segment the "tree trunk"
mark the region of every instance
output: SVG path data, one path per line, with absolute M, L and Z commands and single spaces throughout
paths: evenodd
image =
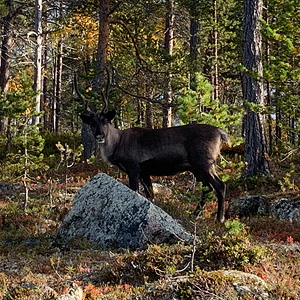
M 84 147 L 84 160 L 85 160 L 89 159 L 92 155 L 96 155 L 96 146 L 97 144 L 94 136 L 89 125 L 85 123 L 82 123 L 81 134 Z
M 0 87 L 2 93 L 7 93 L 9 88 L 10 67 L 11 59 L 11 55 L 10 55 L 13 43 L 13 30 L 15 15 L 14 0 L 8 0 L 4 2 L 8 9 L 8 14 L 3 19 L 3 28 L 2 37 L 1 54 L 0 77 Z M 6 123 L 2 115 L 0 118 L 0 131 L 5 131 L 6 127 L 4 123 Z
M 34 82 L 34 89 L 37 93 L 35 100 L 36 104 L 36 110 L 37 114 L 39 114 L 41 110 L 41 104 L 42 82 L 42 44 L 43 40 L 42 33 L 42 15 L 43 1 L 41 0 L 35 0 L 35 28 L 36 40 L 35 59 Z M 36 115 L 38 116 L 33 117 L 32 122 L 34 124 L 39 124 L 40 122 L 40 116 Z
M 94 79 L 92 88 L 94 92 L 101 93 L 101 87 L 104 83 L 104 79 L 103 72 L 105 68 L 107 61 L 107 54 L 110 31 L 109 10 L 110 12 L 110 0 L 101 0 L 99 8 L 99 25 L 98 44 L 97 53 L 96 70 L 96 74 Z
M 245 0 L 244 5 L 243 47 L 243 65 L 247 70 L 243 77 L 243 94 L 245 100 L 257 104 L 264 104 L 264 97 L 262 77 L 262 39 L 260 31 L 260 24 L 259 20 L 262 16 L 262 0 Z M 269 175 L 269 168 L 267 158 L 267 151 L 264 126 L 264 121 L 261 115 L 256 112 L 251 110 L 246 103 L 247 111 L 245 118 L 245 159 L 247 166 L 244 176 L 249 177 L 260 175 Z
M 102 87 L 104 83 L 104 71 L 106 66 L 107 60 L 107 54 L 109 38 L 110 30 L 110 22 L 109 18 L 110 4 L 110 0 L 101 0 L 99 7 L 99 28 L 98 41 L 96 66 L 95 77 L 92 83 L 92 91 L 101 95 Z M 91 131 L 90 126 L 83 123 L 82 125 L 81 134 L 83 142 L 84 150 L 84 155 L 85 159 L 90 158 L 94 153 L 96 156 L 97 148 L 96 141 Z M 95 107 L 89 106 L 95 110 Z
M 281 125 L 280 125 L 282 121 L 281 104 L 279 100 L 278 101 L 279 93 L 280 92 L 275 92 L 275 99 L 277 99 L 276 104 L 276 112 L 275 114 L 276 118 L 275 123 L 276 121 L 275 128 L 275 133 L 276 145 L 278 145 L 281 143 L 282 139 L 282 132 Z
M 196 90 L 196 73 L 200 71 L 199 53 L 198 49 L 199 47 L 200 40 L 199 36 L 200 30 L 200 25 L 198 21 L 191 15 L 190 24 L 190 59 L 191 63 L 190 72 L 190 87 L 192 90 Z
M 53 113 L 55 117 L 53 123 L 54 129 L 53 127 L 54 132 L 58 132 L 59 131 L 60 123 L 60 115 L 61 97 L 62 77 L 62 69 L 63 63 L 62 59 L 63 55 L 63 44 L 62 37 L 61 37 L 58 43 L 57 48 L 56 69 L 56 71 L 54 75 L 56 78 L 55 82 L 56 84 L 54 88 L 55 88 L 54 100 L 55 104 L 55 109 Z
M 272 122 L 272 116 L 270 113 L 268 116 L 268 129 L 269 147 L 269 152 L 272 152 L 273 150 L 273 139 Z M 272 105 L 271 96 L 271 88 L 270 83 L 268 80 L 266 83 L 266 89 L 267 105 L 270 106 Z
M 57 124 L 56 120 L 57 116 L 56 112 L 57 108 L 56 97 L 56 88 L 57 82 L 56 84 L 57 78 L 56 74 L 57 72 L 57 56 L 58 55 L 54 54 L 53 58 L 53 62 L 52 83 L 53 81 L 52 88 L 52 96 L 49 105 L 51 107 L 50 120 L 51 131 L 55 132 L 55 124 Z
M 166 4 L 167 8 L 166 18 L 165 25 L 165 49 L 166 51 L 168 56 L 172 56 L 173 52 L 173 48 L 174 26 L 174 4 L 173 0 L 168 0 Z M 165 101 L 165 105 L 163 119 L 163 127 L 171 127 L 172 125 L 172 99 L 173 95 L 171 83 L 172 77 L 170 70 L 166 73 L 168 73 L 166 77 L 167 82 L 166 83 L 166 87 L 164 95 Z M 169 69 L 171 68 L 171 63 L 169 63 Z
M 54 59 L 53 72 L 53 95 L 51 103 L 52 111 L 51 121 L 52 129 L 53 132 L 57 132 L 59 131 L 60 123 L 60 116 L 61 96 L 62 74 L 62 70 L 63 62 L 62 60 L 63 56 L 63 37 L 64 36 L 60 35 L 56 48 Z M 59 12 L 59 16 L 62 17 L 63 15 L 63 2 L 62 0 L 60 1 Z
M 43 120 L 44 130 L 49 131 L 51 130 L 50 124 L 49 119 L 50 121 L 50 110 L 48 104 L 48 78 L 47 74 L 48 66 L 47 60 L 48 62 L 48 47 L 46 46 L 44 47 L 43 58 L 43 67 L 44 73 L 42 81 L 43 82 L 43 86 L 42 105 L 41 109 L 44 111 Z M 47 34 L 44 40 L 44 43 L 47 44 Z
M 146 113 L 145 111 L 146 117 L 146 128 L 148 128 L 152 129 L 153 127 L 153 119 L 152 106 L 152 102 L 151 104 L 148 100 L 146 103 Z
M 3 36 L 1 49 L 1 53 L 0 82 L 0 86 L 1 90 L 3 93 L 7 93 L 9 87 L 8 84 L 10 73 L 10 61 L 11 63 L 10 54 L 13 42 L 13 27 L 14 19 L 15 15 L 14 2 L 13 0 L 7 0 L 6 3 L 9 9 L 8 15 L 4 17 L 3 22 L 3 31 L 2 36 Z
M 213 15 L 214 27 L 213 37 L 214 43 L 214 64 L 213 69 L 214 67 L 213 76 L 213 88 L 214 86 L 213 93 L 213 100 L 219 99 L 219 75 L 218 56 L 218 31 L 217 26 L 218 20 L 217 1 L 218 0 L 214 0 L 214 17 Z
M 272 153 L 273 149 L 273 138 L 272 119 L 272 114 L 268 114 L 268 147 L 269 153 Z M 272 105 L 271 92 L 272 88 L 269 80 L 267 80 L 266 83 L 266 102 L 269 107 L 273 106 Z M 265 60 L 268 65 L 270 64 L 270 45 L 268 40 L 266 40 L 265 43 Z M 264 18 L 268 24 L 269 21 L 268 11 L 266 8 L 265 11 Z M 265 5 L 268 5 L 266 2 Z

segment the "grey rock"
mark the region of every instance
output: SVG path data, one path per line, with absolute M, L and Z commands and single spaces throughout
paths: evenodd
M 249 196 L 247 197 L 243 197 L 238 199 L 232 200 L 229 204 L 227 212 L 228 217 L 238 216 L 241 217 L 246 217 L 254 215 L 257 215 L 263 202 L 264 202 L 264 197 L 260 196 Z
M 135 249 L 144 247 L 149 243 L 172 243 L 180 240 L 187 241 L 191 240 L 192 236 L 177 222 L 173 218 L 151 202 L 126 186 L 103 173 L 101 173 L 92 178 L 75 196 L 73 200 L 73 207 L 63 222 L 59 230 L 58 236 L 62 238 L 66 241 L 76 237 L 83 237 L 90 241 L 106 248 L 126 248 Z
M 275 197 L 265 196 L 247 196 L 234 200 L 230 202 L 228 207 L 227 214 L 228 217 L 232 217 L 236 216 L 243 217 L 258 215 L 259 216 L 266 216 L 281 220 L 295 221 L 300 222 L 300 199 L 298 198 Z
M 243 299 L 251 298 L 251 295 L 254 299 L 263 300 L 271 300 L 272 298 L 269 292 L 272 290 L 272 286 L 270 285 L 261 278 L 256 275 L 249 273 L 244 272 L 235 270 L 225 270 L 223 276 L 230 277 L 232 281 L 232 285 L 236 291 L 238 295 L 243 297 Z
M 21 185 L 17 184 L 10 183 L 4 182 L 0 182 L 0 195 L 5 194 L 6 194 L 19 191 L 21 190 Z
M 295 221 L 300 222 L 300 199 L 292 199 L 282 198 L 277 201 L 276 202 L 271 204 L 270 207 L 269 211 L 271 216 L 276 218 L 280 220 L 287 220 L 292 222 Z

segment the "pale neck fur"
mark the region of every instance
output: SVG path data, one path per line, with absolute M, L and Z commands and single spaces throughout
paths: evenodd
M 116 128 L 109 124 L 108 127 L 107 133 L 105 137 L 105 141 L 103 144 L 99 144 L 101 155 L 104 162 L 110 162 L 109 159 L 110 156 L 114 153 L 115 147 L 116 146 L 118 142 L 122 131 Z

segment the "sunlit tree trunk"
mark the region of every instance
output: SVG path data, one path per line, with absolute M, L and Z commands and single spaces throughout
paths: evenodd
M 268 147 L 270 154 L 273 150 L 273 139 L 272 120 L 272 114 L 270 114 L 267 116 L 268 120 Z M 272 106 L 271 93 L 271 88 L 272 90 L 271 84 L 269 80 L 266 80 L 266 104 L 270 107 Z M 270 64 L 270 45 L 268 40 L 266 40 L 265 43 L 265 60 L 268 65 Z M 267 9 L 265 11 L 264 18 L 268 24 L 269 21 L 269 18 Z M 268 5 L 266 2 L 265 5 Z
M 190 59 L 191 63 L 190 70 L 190 88 L 193 90 L 197 89 L 196 88 L 195 83 L 196 85 L 196 73 L 200 71 L 199 52 L 198 47 L 199 49 L 200 40 L 199 36 L 200 30 L 200 25 L 197 19 L 193 16 L 191 11 L 190 22 Z
M 52 127 L 52 131 L 57 132 L 59 131 L 60 123 L 60 119 L 61 97 L 62 78 L 63 56 L 63 37 L 64 36 L 60 35 L 55 50 L 54 58 L 53 73 L 53 95 L 51 103 L 52 113 L 51 123 Z M 60 0 L 58 13 L 61 18 L 63 15 L 63 0 Z
M 35 100 L 36 104 L 36 112 L 40 114 L 41 108 L 41 104 L 42 82 L 42 45 L 43 41 L 42 30 L 42 14 L 43 4 L 42 0 L 35 0 L 35 23 L 36 45 L 35 51 L 34 80 L 34 89 L 37 93 Z M 33 125 L 34 124 L 39 124 L 40 122 L 40 118 L 39 116 L 35 116 L 32 120 Z
M 110 22 L 109 18 L 110 4 L 110 0 L 101 0 L 99 7 L 99 27 L 98 42 L 97 53 L 96 70 L 96 74 L 93 83 L 93 91 L 100 94 L 101 88 L 105 81 L 104 76 L 104 70 L 107 63 L 107 55 L 109 39 L 110 31 Z
M 10 71 L 11 55 L 10 55 L 13 42 L 13 24 L 15 15 L 14 6 L 14 1 L 12 0 L 6 0 L 6 4 L 9 10 L 7 15 L 3 18 L 3 28 L 2 37 L 1 54 L 0 81 L 0 85 L 1 91 L 5 93 L 7 92 L 9 87 L 8 84 L 10 73 Z
M 214 0 L 213 5 L 214 3 L 214 14 L 213 18 L 214 26 L 213 34 L 214 46 L 214 63 L 213 70 L 214 68 L 213 75 L 213 88 L 214 86 L 213 95 L 213 100 L 219 99 L 219 70 L 218 59 L 219 61 L 218 52 L 218 46 L 219 48 L 218 42 L 219 44 L 218 37 L 218 30 L 217 26 L 218 22 L 218 13 L 217 0 Z
M 54 94 L 53 99 L 54 103 L 53 110 L 53 129 L 54 133 L 59 131 L 60 121 L 60 117 L 61 97 L 62 75 L 62 70 L 63 62 L 62 57 L 63 59 L 63 43 L 62 38 L 61 36 L 57 46 L 57 53 L 56 62 L 55 75 L 54 73 L 55 79 Z
M 275 99 L 277 99 L 276 103 L 276 107 L 275 118 L 276 116 L 275 123 L 275 135 L 276 145 L 279 145 L 282 141 L 282 130 L 281 126 L 282 118 L 281 104 L 279 100 L 278 101 L 279 96 L 279 92 L 275 92 Z
M 8 13 L 3 19 L 2 43 L 1 46 L 1 54 L 0 77 L 0 86 L 2 93 L 7 93 L 9 88 L 10 67 L 11 61 L 11 51 L 13 43 L 13 26 L 15 17 L 15 13 L 14 0 L 5 0 L 5 4 L 8 8 Z M 4 131 L 7 129 L 5 125 L 9 120 L 4 120 L 3 116 L 0 116 L 0 131 Z M 8 139 L 9 144 L 11 139 Z M 10 145 L 7 146 L 10 148 Z
M 173 0 L 169 0 L 166 2 L 167 10 L 165 24 L 165 49 L 167 53 L 168 56 L 172 56 L 173 52 L 174 36 L 174 4 Z M 172 103 L 173 93 L 171 83 L 172 79 L 172 75 L 169 70 L 167 73 L 168 73 L 166 77 L 166 86 L 164 94 L 165 102 L 164 114 L 163 119 L 163 127 L 168 127 L 172 126 Z M 171 66 L 171 61 L 169 64 L 169 69 Z
M 42 110 L 44 111 L 43 120 L 44 130 L 51 130 L 50 123 L 50 110 L 48 104 L 49 99 L 47 94 L 48 88 L 48 76 L 46 75 L 48 67 L 48 47 L 46 46 L 44 47 L 43 56 L 43 68 L 44 72 L 42 82 L 43 82 L 43 86 L 42 105 Z M 47 44 L 47 34 L 44 40 L 44 44 Z
M 262 16 L 262 0 L 244 0 L 244 13 L 243 36 L 243 64 L 246 69 L 243 78 L 243 96 L 246 101 L 256 104 L 264 104 L 264 95 L 262 77 L 263 72 L 262 63 L 262 39 L 260 29 L 260 24 L 259 20 Z M 265 135 L 264 121 L 261 115 L 248 107 L 250 106 L 246 104 L 247 112 L 244 120 L 245 132 L 245 156 L 246 166 L 245 177 L 250 177 L 258 175 L 269 175 L 269 168 L 267 158 L 267 151 Z

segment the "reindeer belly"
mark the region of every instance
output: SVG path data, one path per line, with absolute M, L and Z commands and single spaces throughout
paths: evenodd
M 190 170 L 191 166 L 189 162 L 186 160 L 182 160 L 182 157 L 174 157 L 170 158 L 160 159 L 150 159 L 140 164 L 141 172 L 149 175 L 162 176 L 164 176 L 173 175 L 177 173 L 186 171 Z

